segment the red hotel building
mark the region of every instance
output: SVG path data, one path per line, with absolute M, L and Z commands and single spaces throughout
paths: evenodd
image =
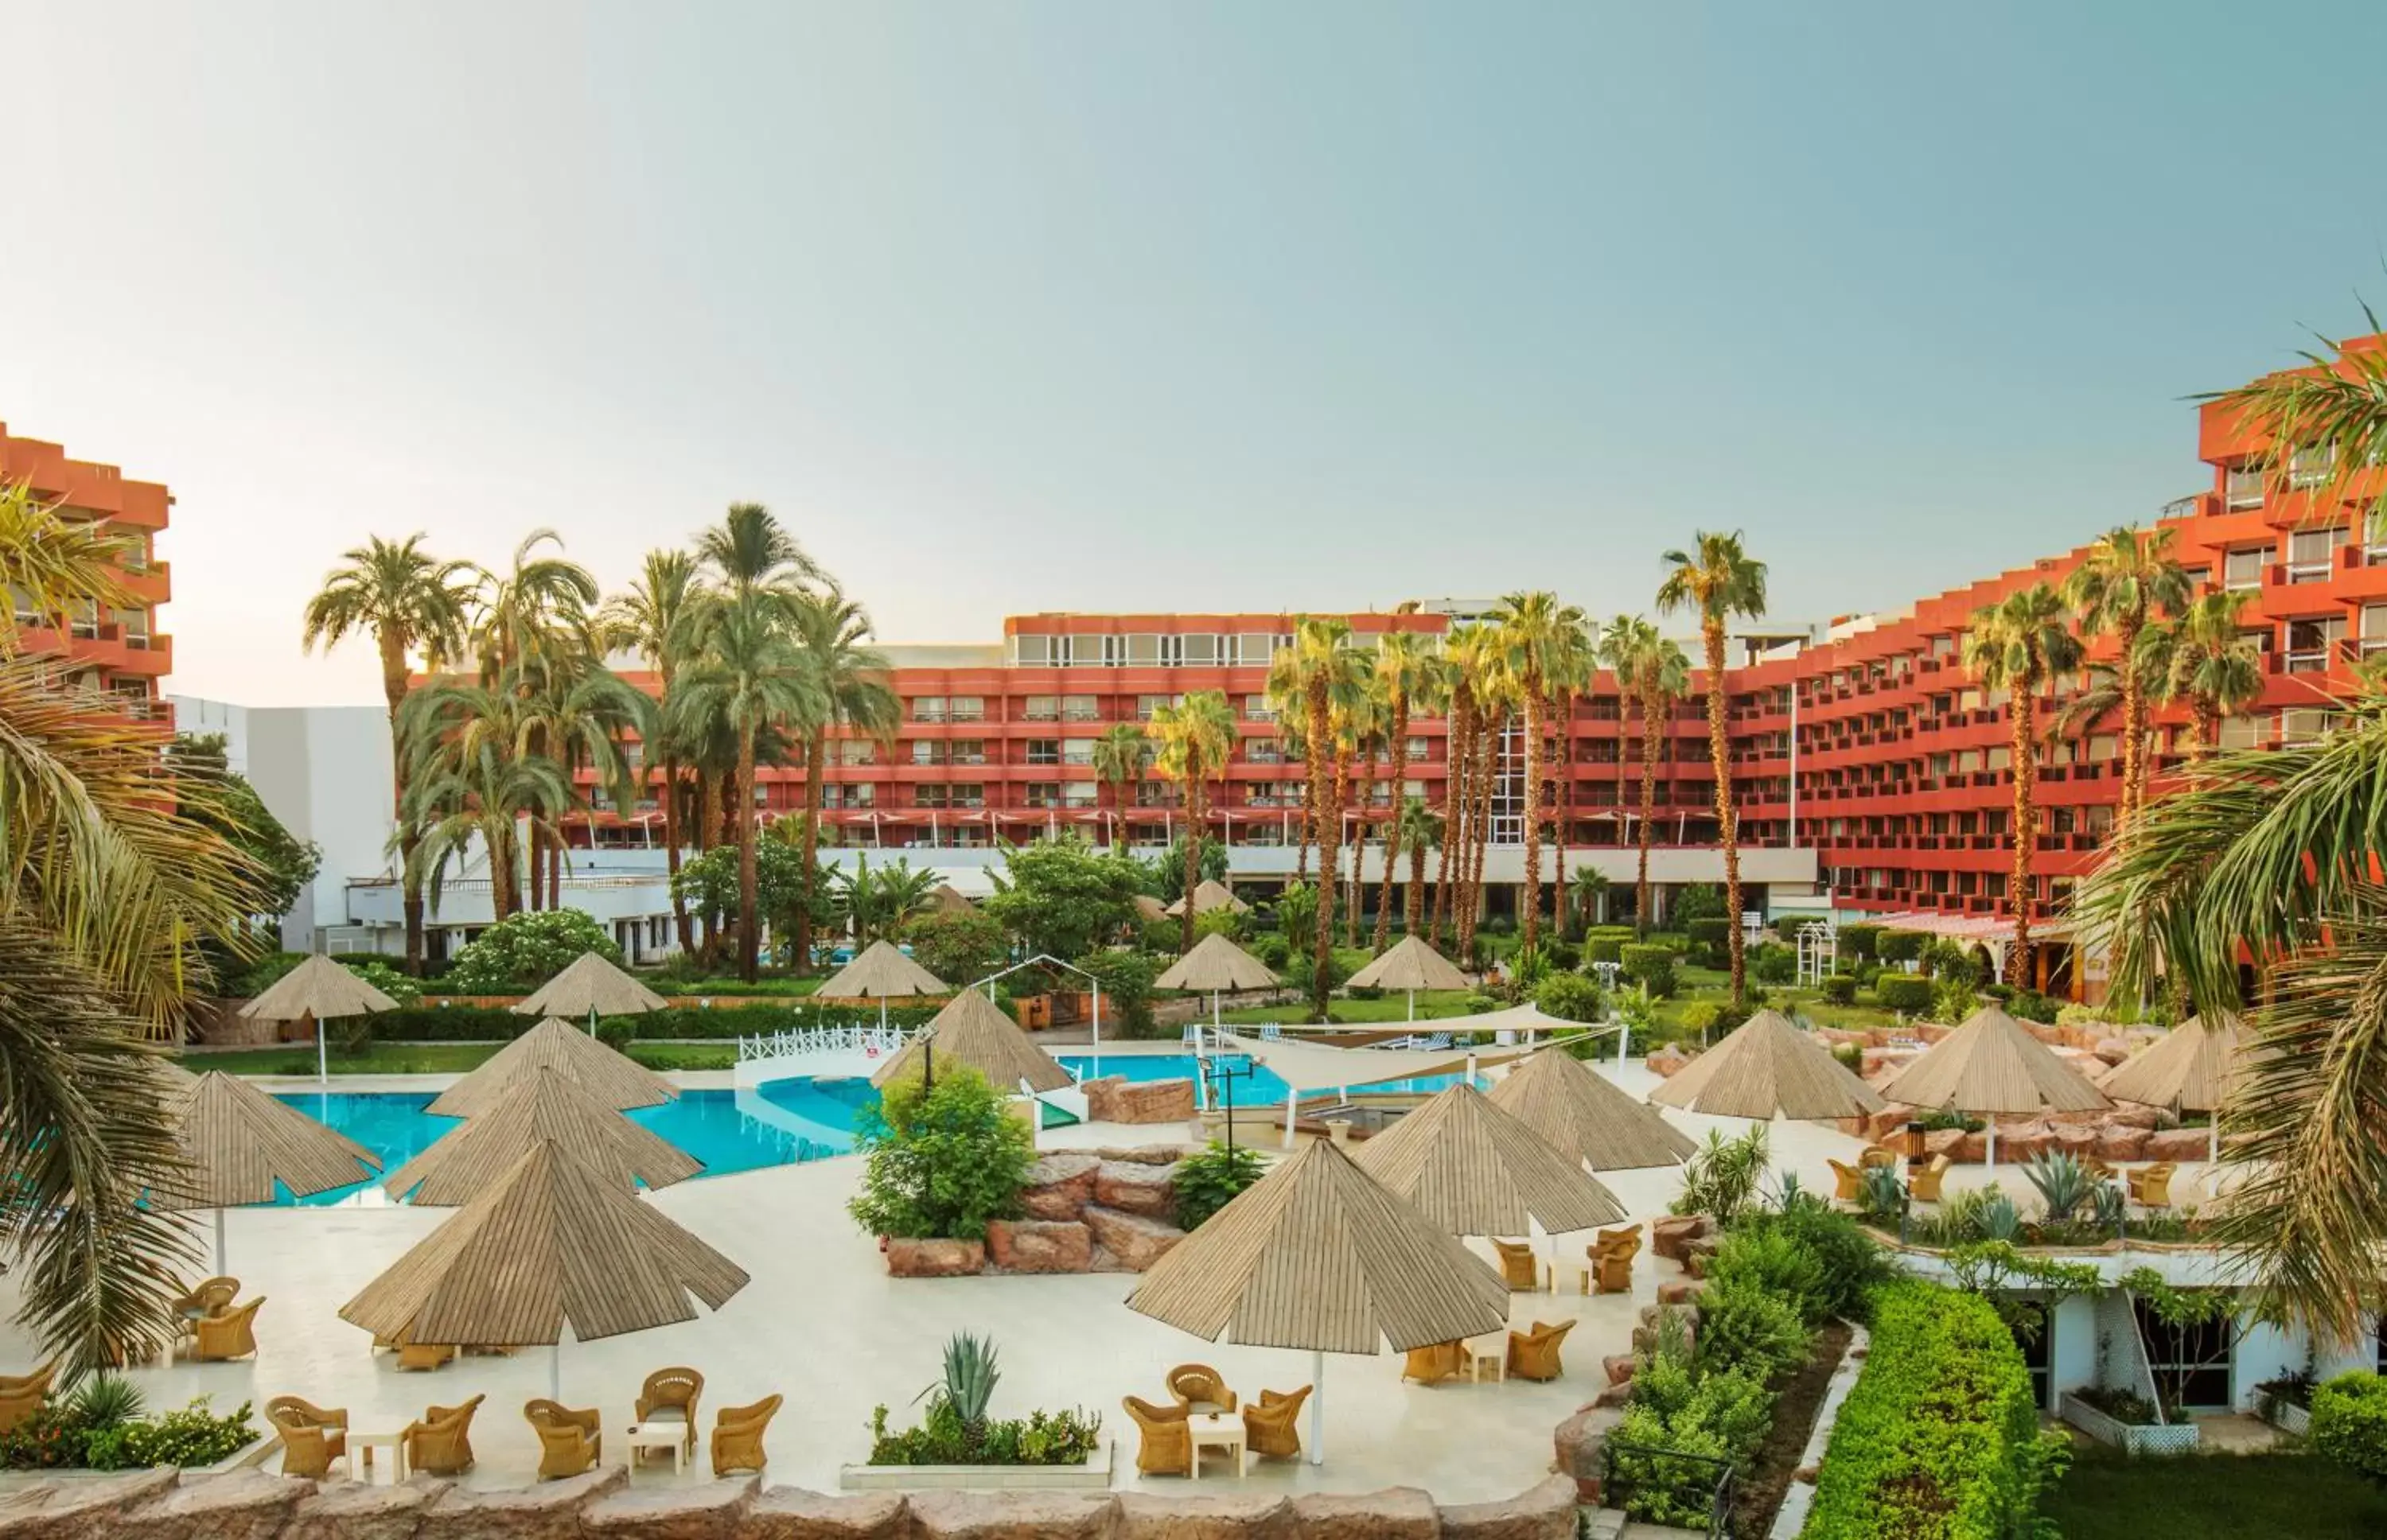
M 116 466 L 69 459 L 59 445 L 11 435 L 0 423 L 0 485 L 28 485 L 37 499 L 60 505 L 67 516 L 99 520 L 138 545 L 120 575 L 135 604 L 103 614 L 95 610 L 66 617 L 62 632 L 58 617 L 34 614 L 22 593 L 10 593 L 21 651 L 64 655 L 66 680 L 123 697 L 130 715 L 169 721 L 171 715 L 159 687 L 173 663 L 171 638 L 158 632 L 156 611 L 170 598 L 170 567 L 154 557 L 154 536 L 167 526 L 172 497 L 163 485 L 127 479 Z

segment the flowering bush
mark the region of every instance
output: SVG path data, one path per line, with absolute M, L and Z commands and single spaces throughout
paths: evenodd
M 231 1457 L 259 1435 L 249 1420 L 251 1405 L 244 1401 L 234 1413 L 219 1416 L 208 1411 L 208 1397 L 201 1395 L 185 1407 L 153 1419 L 140 1417 L 138 1395 L 95 1396 L 92 1389 L 122 1383 L 102 1379 L 68 1401 L 49 1400 L 0 1439 L 0 1463 L 11 1469 L 85 1468 L 104 1471 L 212 1465 Z
M 442 981 L 453 992 L 471 994 L 503 994 L 538 986 L 587 952 L 594 952 L 617 966 L 623 964 L 622 953 L 604 928 L 584 912 L 569 908 L 516 914 L 491 926 L 460 952 Z

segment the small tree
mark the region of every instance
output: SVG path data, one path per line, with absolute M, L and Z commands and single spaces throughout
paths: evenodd
M 1002 966 L 1006 954 L 1006 938 L 1003 925 L 992 916 L 975 909 L 957 909 L 919 915 L 911 921 L 905 932 L 915 961 L 941 979 L 957 986 L 983 978 Z
M 2124 1274 L 2117 1281 L 2119 1287 L 2136 1297 L 2157 1321 L 2179 1332 L 2183 1342 L 2203 1344 L 2203 1355 L 2188 1362 L 2174 1362 L 2158 1374 L 2157 1385 L 2167 1416 L 2177 1412 L 2191 1378 L 2204 1370 L 2222 1368 L 2230 1361 L 2235 1344 L 2264 1313 L 2251 1312 L 2236 1289 L 2177 1288 L 2153 1268 L 2141 1267 Z
M 1185 1157 L 1179 1165 L 1174 1185 L 1177 1222 L 1189 1231 L 1198 1227 L 1265 1175 L 1265 1164 L 1258 1153 L 1244 1145 L 1231 1146 L 1214 1139 L 1206 1149 Z
M 960 1065 L 937 1071 L 932 1090 L 921 1079 L 904 1078 L 884 1088 L 878 1105 L 862 1115 L 857 1140 L 866 1155 L 861 1192 L 848 1205 L 851 1216 L 868 1232 L 886 1237 L 983 1240 L 989 1222 L 1013 1215 L 1034 1157 L 1031 1130 L 1006 1111 L 1004 1098 L 975 1070 Z
M 1144 953 L 1121 950 L 1103 950 L 1089 953 L 1076 959 L 1073 965 L 1099 981 L 1105 1025 L 1115 1025 L 1121 1034 L 1131 1038 L 1149 1037 L 1155 1032 L 1152 1001 L 1153 985 L 1158 971 L 1153 959 Z
M 1139 870 L 1131 861 L 1095 852 L 1074 835 L 1009 850 L 994 892 L 983 908 L 1018 940 L 1025 951 L 1074 959 L 1109 941 L 1134 921 Z
M 623 954 L 604 928 L 582 910 L 565 908 L 518 913 L 490 926 L 459 953 L 443 981 L 454 991 L 471 994 L 499 994 L 537 986 L 587 952 L 594 952 L 617 966 L 623 963 Z

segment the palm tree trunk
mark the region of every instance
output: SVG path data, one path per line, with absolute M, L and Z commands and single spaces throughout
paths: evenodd
M 2016 680 L 2011 702 L 2012 743 L 2011 751 L 2014 784 L 2013 871 L 2009 899 L 2014 920 L 2014 961 L 2019 978 L 2007 980 L 2018 987 L 2030 987 L 2029 928 L 2032 903 L 2032 874 L 2036 839 L 2036 826 L 2034 800 L 2035 761 L 2036 670 Z
M 1307 881 L 1310 852 L 1320 834 L 1319 811 L 1320 797 L 1320 774 L 1317 759 L 1318 740 L 1313 737 L 1304 745 L 1304 775 L 1303 813 L 1295 881 Z M 1309 713 L 1314 718 L 1320 714 L 1314 711 Z
M 750 721 L 739 728 L 738 773 L 739 809 L 738 834 L 739 880 L 739 915 L 740 978 L 753 982 L 759 974 L 759 922 L 757 898 L 759 880 L 756 828 L 751 811 L 755 804 L 756 776 L 755 726 Z
M 1715 799 L 1726 877 L 1726 912 L 1731 997 L 1736 1006 L 1746 1003 L 1745 940 L 1741 925 L 1742 901 L 1737 823 L 1726 727 L 1727 700 L 1724 672 L 1725 637 L 1721 619 L 1709 619 L 1703 625 L 1708 677 L 1708 711 L 1711 760 L 1715 781 Z
M 1526 679 L 1523 691 L 1523 736 L 1525 787 L 1523 838 L 1524 879 L 1520 891 L 1522 912 L 1520 917 L 1521 946 L 1523 953 L 1534 953 L 1537 947 L 1540 908 L 1541 843 L 1540 815 L 1542 797 L 1541 774 L 1544 706 L 1535 680 Z
M 799 977 L 810 974 L 812 959 L 812 912 L 816 900 L 818 831 L 825 796 L 823 786 L 826 767 L 826 730 L 817 728 L 807 735 L 806 762 L 805 822 L 802 836 L 802 895 L 794 918 L 794 970 Z
M 1446 801 L 1443 836 L 1438 847 L 1433 917 L 1430 929 L 1438 944 L 1450 920 L 1454 848 L 1463 850 L 1466 769 L 1470 755 L 1469 740 L 1471 707 L 1463 693 L 1454 693 L 1446 742 Z
M 561 909 L 561 890 L 563 870 L 565 844 L 560 817 L 559 827 L 548 835 L 548 906 L 549 910 Z M 593 819 L 591 825 L 591 839 L 594 844 Z
M 1553 743 L 1546 746 L 1545 764 L 1557 766 L 1551 773 L 1554 876 L 1552 924 L 1560 940 L 1572 939 L 1573 912 L 1568 898 L 1566 857 L 1571 801 L 1571 762 L 1567 740 L 1572 702 L 1561 700 L 1553 701 L 1547 717 Z M 1547 751 L 1554 746 L 1558 756 L 1553 760 Z
M 1361 875 L 1365 840 L 1370 821 L 1367 814 L 1371 805 L 1370 799 L 1374 775 L 1374 757 L 1372 752 L 1362 764 L 1355 799 L 1338 784 L 1338 801 L 1348 799 L 1356 802 L 1348 880 L 1344 895 L 1345 947 L 1357 950 L 1364 889 Z M 1348 755 L 1338 755 L 1338 780 L 1347 781 Z
M 1405 795 L 1408 708 L 1405 691 L 1396 690 L 1392 704 L 1392 754 L 1393 767 L 1390 814 L 1386 835 L 1383 873 L 1379 894 L 1379 905 L 1373 939 L 1373 954 L 1382 955 L 1388 946 L 1395 867 L 1400 852 Z M 1414 931 L 1413 918 L 1404 928 Z
M 1425 863 L 1425 848 L 1421 842 L 1409 847 L 1409 875 L 1405 896 L 1405 921 L 1408 933 L 1412 936 L 1419 935 L 1421 922 L 1423 916 L 1423 891 Z
M 422 880 L 414 869 L 413 855 L 420 842 L 419 828 L 404 809 L 409 778 L 404 748 L 398 722 L 410 688 L 410 675 L 402 639 L 394 633 L 379 637 L 392 752 L 394 809 L 401 861 L 400 875 L 405 938 L 405 973 L 418 978 L 423 969 L 425 908 Z
M 1182 913 L 1181 918 L 1181 955 L 1190 951 L 1194 943 L 1195 893 L 1199 885 L 1202 850 L 1203 779 L 1198 755 L 1188 747 L 1185 799 L 1189 827 L 1185 842 Z
M 493 919 L 501 920 L 511 916 L 514 911 L 513 870 L 516 852 L 513 820 L 509 816 L 493 830 L 488 842 Z
M 527 907 L 530 912 L 539 912 L 544 906 L 544 852 L 542 833 L 534 823 L 529 829 L 527 843 Z
M 1320 854 L 1319 901 L 1313 951 L 1312 1004 L 1319 1020 L 1328 1018 L 1334 914 L 1339 868 L 1340 808 L 1332 806 L 1332 766 L 1335 758 L 1330 729 L 1326 685 L 1322 679 L 1312 683 L 1308 690 L 1309 730 L 1307 751 L 1319 816 L 1317 833 Z
M 2141 628 L 2136 617 L 2125 616 L 2115 630 L 2120 651 L 2121 711 L 2123 719 L 2122 781 L 2116 824 L 2116 843 L 2127 842 L 2128 829 L 2143 802 L 2146 774 L 2144 739 L 2147 732 L 2145 700 L 2134 662 L 2135 646 Z
M 1500 711 L 1480 710 L 1473 749 L 1475 757 L 1471 784 L 1472 803 L 1469 870 L 1462 895 L 1460 951 L 1470 954 L 1484 906 L 1484 872 L 1488 850 L 1494 784 L 1500 742 L 1505 731 L 1505 709 Z
M 2216 744 L 2221 717 L 2217 702 L 2211 696 L 2200 694 L 2191 697 L 2191 704 L 2194 731 L 2190 758 L 2193 761 L 2202 761 Z
M 1638 697 L 1643 736 L 1636 919 L 1636 934 L 1646 939 L 1651 926 L 1651 895 L 1649 870 L 1659 743 L 1653 726 L 1659 697 L 1655 691 L 1645 691 Z
M 663 761 L 663 787 L 662 802 L 667 851 L 667 870 L 672 882 L 672 904 L 677 945 L 681 953 L 688 953 L 693 951 L 693 938 L 689 912 L 677 884 L 682 865 L 679 815 L 680 779 L 676 757 L 667 753 Z

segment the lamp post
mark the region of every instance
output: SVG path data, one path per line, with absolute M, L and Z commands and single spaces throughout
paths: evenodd
M 1247 1057 L 1239 1068 L 1228 1067 L 1219 1055 L 1204 1052 L 1197 1054 L 1197 1067 L 1213 1096 L 1223 1094 L 1227 1149 L 1234 1149 L 1233 1111 L 1233 1082 L 1239 1079 L 1248 1079 L 1253 1076 L 1255 1067 Z

